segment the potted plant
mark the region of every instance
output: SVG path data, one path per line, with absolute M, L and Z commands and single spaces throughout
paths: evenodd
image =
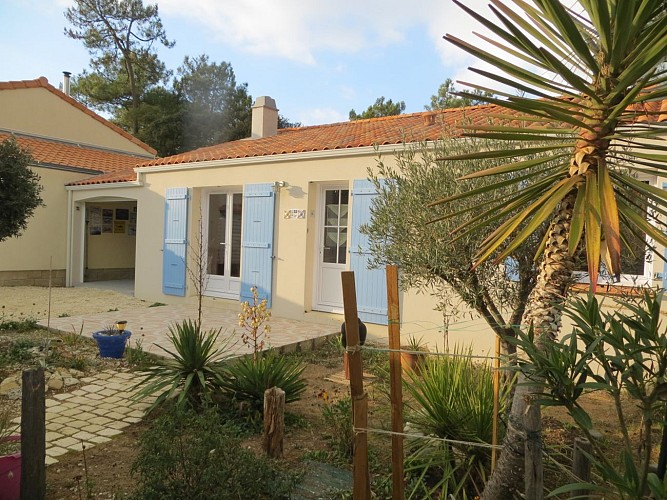
M 127 341 L 131 335 L 130 331 L 125 329 L 127 321 L 119 321 L 114 324 L 108 326 L 103 329 L 92 334 L 98 346 L 100 357 L 113 358 L 122 358 L 124 354 L 125 348 Z
M 18 424 L 11 423 L 11 417 L 8 407 L 0 411 L 0 500 L 18 500 L 20 496 L 21 461 L 20 444 L 20 436 L 16 434 L 18 431 Z
M 428 351 L 428 347 L 424 344 L 422 336 L 418 339 L 413 336 L 409 336 L 408 341 L 406 345 L 401 346 L 401 365 L 404 372 L 414 372 L 416 375 L 420 373 Z

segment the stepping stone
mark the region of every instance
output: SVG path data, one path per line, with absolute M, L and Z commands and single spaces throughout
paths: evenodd
M 330 465 L 313 461 L 305 461 L 306 470 L 301 481 L 292 492 L 291 498 L 294 500 L 305 500 L 327 498 L 333 498 L 342 493 L 347 492 L 351 492 L 353 488 L 353 480 L 352 473 L 346 470 L 340 469 Z

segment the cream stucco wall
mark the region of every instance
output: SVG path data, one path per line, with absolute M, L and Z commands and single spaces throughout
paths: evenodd
M 0 129 L 3 129 L 71 141 L 140 154 L 148 154 L 146 150 L 91 116 L 62 99 L 45 88 L 22 89 L 4 90 L 0 91 Z
M 82 174 L 47 168 L 31 167 L 40 177 L 40 184 L 44 187 L 41 195 L 45 205 L 36 209 L 33 217 L 29 219 L 27 229 L 20 238 L 10 238 L 0 243 L 0 271 L 35 270 L 48 270 L 52 259 L 52 269 L 64 269 L 66 264 L 67 230 L 67 193 L 63 185 L 80 178 Z
M 276 199 L 276 221 L 274 239 L 276 247 L 273 275 L 273 315 L 326 323 L 337 329 L 343 320 L 343 315 L 312 311 L 317 240 L 316 206 L 319 187 L 322 183 L 345 182 L 351 190 L 353 179 L 366 179 L 368 167 L 375 166 L 375 153 L 369 147 L 363 155 L 344 155 L 340 152 L 316 155 L 296 162 L 291 154 L 262 163 L 251 160 L 231 161 L 195 166 L 186 170 L 174 169 L 142 174 L 145 188 L 138 190 L 138 229 L 136 262 L 135 295 L 144 299 L 164 302 L 193 301 L 193 287 L 188 283 L 188 296 L 184 298 L 162 295 L 162 242 L 164 227 L 164 196 L 168 187 L 190 187 L 192 197 L 189 213 L 189 240 L 193 241 L 202 202 L 202 192 L 247 184 L 284 181 L 287 186 L 280 189 Z M 410 292 L 401 294 L 401 313 L 404 326 L 403 338 L 413 334 L 424 338 L 433 348 L 444 349 L 442 314 L 434 310 L 435 300 L 428 295 Z M 494 340 L 490 330 L 482 319 L 476 318 L 462 325 L 450 327 L 449 343 L 460 342 L 475 344 L 475 350 L 479 352 L 492 350 Z M 284 219 L 284 212 L 291 209 L 306 210 L 306 219 Z M 370 335 L 386 338 L 386 326 L 370 325 Z M 235 301 L 220 299 L 208 299 L 222 307 L 239 307 Z

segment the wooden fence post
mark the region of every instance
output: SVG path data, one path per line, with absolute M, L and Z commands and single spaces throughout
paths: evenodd
M 343 295 L 347 348 L 349 356 L 350 386 L 354 429 L 367 429 L 367 397 L 363 387 L 363 371 L 361 353 L 359 341 L 359 324 L 357 312 L 356 291 L 353 271 L 343 271 L 341 274 Z M 360 431 L 355 430 L 353 466 L 353 499 L 358 500 L 368 500 L 370 496 L 370 478 L 368 464 L 368 451 L 367 434 L 365 430 Z
M 44 368 L 40 367 L 22 372 L 21 446 L 21 471 L 20 494 L 22 500 L 44 500 L 46 488 L 45 453 L 45 389 Z
M 586 453 L 590 454 L 592 451 L 592 447 L 588 439 L 577 437 L 574 441 L 573 461 L 572 470 L 573 474 L 580 480 L 578 481 L 584 483 L 590 480 L 591 465 L 589 459 L 585 454 Z M 571 494 L 571 498 L 589 498 L 590 490 L 574 490 Z
M 264 419 L 263 448 L 267 455 L 272 458 L 282 458 L 283 454 L 284 426 L 285 393 L 281 388 L 274 387 L 265 391 L 264 396 Z
M 540 406 L 531 398 L 527 406 L 526 412 L 524 416 L 524 425 L 526 434 L 525 451 L 525 492 L 527 500 L 543 500 L 543 468 L 541 434 L 541 417 Z
M 500 336 L 496 334 L 495 345 L 495 358 L 493 362 L 493 405 L 492 438 L 491 465 L 491 472 L 493 472 L 495 468 L 497 456 L 498 432 L 499 408 L 500 376 L 500 361 L 501 341 Z
M 399 434 L 404 432 L 403 423 L 402 376 L 400 353 L 400 324 L 398 269 L 396 265 L 386 265 L 386 271 L 388 306 L 388 330 L 390 354 L 389 353 L 390 373 L 391 426 L 393 432 L 392 439 L 392 499 L 397 500 L 402 500 L 404 496 L 404 448 L 403 437 Z

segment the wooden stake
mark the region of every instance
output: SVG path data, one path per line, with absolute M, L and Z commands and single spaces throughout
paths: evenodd
M 584 438 L 577 437 L 574 441 L 574 446 L 572 472 L 579 480 L 578 482 L 587 483 L 590 479 L 591 465 L 589 459 L 585 454 L 586 453 L 590 454 L 592 451 L 592 447 L 590 442 Z M 583 489 L 581 490 L 575 490 L 571 492 L 571 498 L 588 499 L 591 491 Z
M 402 372 L 400 354 L 400 320 L 398 270 L 396 265 L 386 265 L 386 271 L 388 306 L 388 330 L 390 354 L 389 353 L 390 373 L 391 428 L 393 433 L 403 433 Z M 403 435 L 392 434 L 392 499 L 397 500 L 402 500 L 404 496 L 404 450 Z
M 345 317 L 346 341 L 349 355 L 350 387 L 352 401 L 353 423 L 355 429 L 367 429 L 367 397 L 363 388 L 363 371 L 361 353 L 359 342 L 359 326 L 358 321 L 354 272 L 344 270 L 341 274 Z M 355 500 L 368 500 L 370 496 L 370 478 L 368 464 L 368 453 L 367 432 L 355 430 L 353 466 L 353 496 Z
M 21 434 L 21 471 L 20 494 L 21 499 L 41 500 L 45 498 L 46 487 L 45 454 L 46 447 L 45 436 L 46 431 L 45 420 L 45 389 L 44 368 L 40 367 L 22 372 L 22 403 Z
M 543 500 L 543 468 L 541 434 L 541 418 L 540 405 L 531 399 L 526 410 L 524 417 L 524 425 L 526 434 L 525 451 L 525 491 L 527 500 Z
M 48 302 L 47 325 L 47 331 L 50 331 L 51 306 L 52 288 L 52 256 L 50 256 L 49 270 L 48 293 Z
M 497 451 L 496 447 L 498 443 L 499 396 L 500 384 L 500 358 L 501 340 L 499 335 L 496 335 L 495 350 L 496 359 L 494 360 L 493 383 L 493 404 L 492 437 L 492 444 L 493 446 L 491 454 L 491 471 L 494 472 L 497 456 Z
M 263 448 L 267 455 L 272 458 L 283 458 L 284 422 L 285 393 L 281 388 L 274 387 L 265 391 L 264 396 L 264 421 Z

